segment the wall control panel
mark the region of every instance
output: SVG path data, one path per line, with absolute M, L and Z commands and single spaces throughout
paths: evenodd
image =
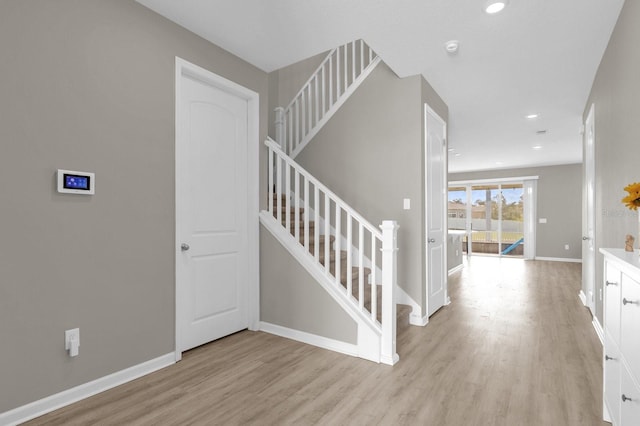
M 82 172 L 58 169 L 57 174 L 57 189 L 59 193 L 81 194 L 86 195 L 93 195 L 95 192 L 95 173 Z

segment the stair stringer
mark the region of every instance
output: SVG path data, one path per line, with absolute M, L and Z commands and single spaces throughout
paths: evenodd
M 382 332 L 380 326 L 360 310 L 355 309 L 347 294 L 339 289 L 334 281 L 327 278 L 323 266 L 315 261 L 314 257 L 276 220 L 268 211 L 261 211 L 260 216 L 260 222 L 278 241 L 305 269 L 338 304 L 357 324 L 357 356 L 377 363 L 386 362 L 381 359 Z
M 291 158 L 295 159 L 300 152 L 308 145 L 315 136 L 350 97 L 374 70 L 381 61 L 381 57 L 377 56 L 376 57 L 351 84 L 344 93 L 342 93 L 337 101 L 329 108 L 325 114 L 302 140 L 294 150 L 289 154 Z

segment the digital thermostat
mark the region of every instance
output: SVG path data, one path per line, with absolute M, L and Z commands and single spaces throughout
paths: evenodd
M 83 194 L 88 195 L 93 195 L 95 192 L 95 173 L 82 172 L 58 169 L 57 174 L 57 188 L 59 193 Z

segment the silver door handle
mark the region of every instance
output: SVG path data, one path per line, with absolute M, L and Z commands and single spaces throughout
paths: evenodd
M 583 240 L 585 241 L 591 239 L 587 236 L 583 236 L 582 239 Z
M 636 304 L 636 305 L 640 304 L 640 302 L 636 301 L 629 300 L 625 298 L 623 298 L 623 305 L 632 304 Z
M 182 243 L 181 246 L 181 250 L 183 251 L 187 251 L 191 248 L 190 247 L 187 243 Z
M 436 242 L 435 238 L 429 238 L 428 241 L 430 243 L 434 243 Z

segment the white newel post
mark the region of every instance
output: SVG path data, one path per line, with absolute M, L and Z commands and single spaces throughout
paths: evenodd
M 285 134 L 285 119 L 284 108 L 280 107 L 276 107 L 274 110 L 275 116 L 275 139 L 280 145 L 281 149 L 286 153 L 287 151 L 286 147 Z
M 400 359 L 396 351 L 396 314 L 395 287 L 397 283 L 397 231 L 399 227 L 396 221 L 384 221 L 380 227 L 382 231 L 382 328 L 381 355 L 381 362 L 386 364 L 393 365 Z

